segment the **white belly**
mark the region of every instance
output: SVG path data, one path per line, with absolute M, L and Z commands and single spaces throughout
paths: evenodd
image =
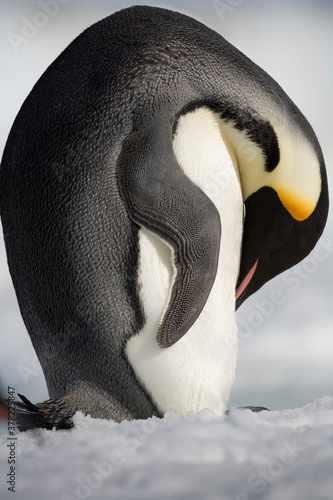
M 167 305 L 174 276 L 173 255 L 171 248 L 163 241 L 145 228 L 140 229 L 140 261 L 139 268 L 140 294 L 147 322 L 141 331 L 128 341 L 126 351 L 128 358 L 138 377 L 162 413 L 175 412 L 185 416 L 190 411 L 198 412 L 203 409 L 208 408 L 221 415 L 225 410 L 234 376 L 237 356 L 237 331 L 235 317 L 235 287 L 238 274 L 243 220 L 243 202 L 237 168 L 229 155 L 221 135 L 220 122 L 216 114 L 205 108 L 201 108 L 180 118 L 174 142 L 174 150 L 178 161 L 187 176 L 208 195 L 219 211 L 222 225 L 222 233 L 218 269 L 214 284 L 208 299 L 198 319 L 184 337 L 171 347 L 162 350 L 156 343 L 157 329 Z

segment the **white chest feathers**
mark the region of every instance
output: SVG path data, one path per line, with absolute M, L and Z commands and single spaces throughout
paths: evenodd
M 184 416 L 190 411 L 198 412 L 206 407 L 218 414 L 224 413 L 234 377 L 237 354 L 237 331 L 235 317 L 235 288 L 239 267 L 243 217 L 243 202 L 237 168 L 230 157 L 221 136 L 220 122 L 216 114 L 205 108 L 201 108 L 180 118 L 173 146 L 176 157 L 185 174 L 213 201 L 220 214 L 222 232 L 218 268 L 214 284 L 205 306 L 197 320 L 187 333 L 172 347 L 161 349 L 156 342 L 156 332 L 168 302 L 174 277 L 173 252 L 167 244 L 145 228 L 141 228 L 139 237 L 140 251 L 139 276 L 140 296 L 145 313 L 146 322 L 142 330 L 128 341 L 126 351 L 129 361 L 142 384 L 150 394 L 161 412 L 175 412 Z

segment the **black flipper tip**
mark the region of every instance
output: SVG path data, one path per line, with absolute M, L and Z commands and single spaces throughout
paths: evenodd
M 271 411 L 265 407 L 258 406 L 243 406 L 245 407 L 241 407 L 233 408 L 231 409 L 226 411 L 226 415 L 227 415 L 234 410 L 246 410 L 248 409 L 255 413 L 263 411 Z

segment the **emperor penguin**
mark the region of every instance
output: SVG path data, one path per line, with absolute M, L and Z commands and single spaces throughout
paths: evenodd
M 300 261 L 312 250 L 323 230 L 328 212 L 328 189 L 323 155 L 317 139 L 307 120 L 276 82 L 270 76 L 217 33 L 192 18 L 161 8 L 139 6 L 123 9 L 89 27 L 68 46 L 41 76 L 22 106 L 9 133 L 0 169 L 0 206 L 8 263 L 20 310 L 45 375 L 50 399 L 35 405 L 22 395 L 21 409 L 32 426 L 71 428 L 75 411 L 120 422 L 125 419 L 144 419 L 173 412 L 183 415 L 208 408 L 218 415 L 224 415 L 234 377 L 237 355 L 236 308 L 267 281 Z

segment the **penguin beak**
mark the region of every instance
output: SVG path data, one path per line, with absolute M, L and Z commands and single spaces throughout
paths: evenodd
M 301 220 L 300 213 L 294 207 L 290 214 L 286 201 L 282 202 L 280 196 L 273 188 L 266 186 L 253 193 L 245 202 L 245 216 L 243 233 L 242 250 L 239 275 L 236 287 L 236 309 L 250 296 L 269 280 L 301 261 L 312 250 L 319 238 L 325 226 L 328 209 L 328 195 L 326 181 L 323 187 L 317 205 L 306 219 Z

